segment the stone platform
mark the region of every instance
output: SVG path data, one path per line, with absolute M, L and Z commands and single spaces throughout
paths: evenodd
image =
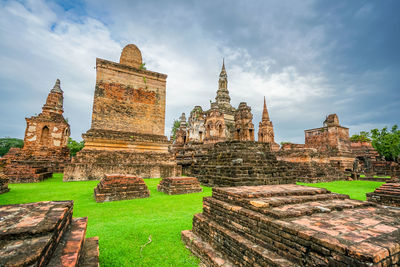
M 162 179 L 157 188 L 159 192 L 160 191 L 163 192 L 169 195 L 181 194 L 185 194 L 198 192 L 202 192 L 202 187 L 200 186 L 200 182 L 194 177 L 168 177 L 170 178 L 166 178 Z
M 33 203 L 0 206 L 0 266 L 98 266 L 98 242 L 97 238 L 85 238 L 87 223 L 87 218 L 72 218 L 73 208 L 73 201 L 50 201 Z M 89 265 L 83 264 L 90 261 Z
M 400 262 L 400 210 L 385 207 L 368 202 L 352 200 L 346 195 L 332 193 L 325 189 L 293 185 L 266 185 L 264 186 L 253 186 L 213 188 L 213 196 L 204 198 L 203 213 L 194 215 L 192 231 L 187 230 L 182 232 L 182 239 L 188 248 L 207 266 L 398 266 Z
M 369 201 L 376 202 L 383 205 L 387 205 L 391 206 L 400 207 L 400 183 L 388 183 L 384 184 L 373 192 L 365 194 L 367 195 L 367 200 Z
M 100 182 L 94 190 L 94 194 L 96 202 L 116 201 L 121 200 L 125 200 L 139 198 L 146 198 L 150 196 L 150 192 L 147 186 L 142 178 L 134 176 L 129 175 L 113 174 L 106 174 L 104 178 Z
M 136 176 L 144 178 L 153 178 L 174 176 L 181 174 L 181 169 L 173 158 L 173 156 L 167 153 L 149 152 L 121 151 L 94 150 L 84 149 L 78 153 L 77 156 L 73 158 L 72 163 L 67 165 L 64 171 L 63 181 L 70 181 L 93 180 L 98 180 L 102 179 L 105 173 L 133 174 Z

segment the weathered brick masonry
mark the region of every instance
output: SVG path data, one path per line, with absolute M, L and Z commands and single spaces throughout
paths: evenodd
M 198 192 L 202 192 L 202 188 L 200 185 L 199 181 L 194 177 L 167 177 L 169 178 L 164 178 L 162 179 L 157 187 L 158 191 L 160 191 L 170 195 L 181 194 L 185 194 Z
M 182 165 L 184 174 L 191 176 L 197 177 L 203 185 L 212 186 L 230 186 L 253 185 L 280 184 L 294 183 L 298 180 L 309 182 L 334 179 L 345 179 L 344 173 L 329 165 L 310 162 L 301 163 L 295 162 L 294 163 L 277 160 L 276 153 L 271 150 L 271 144 L 269 143 L 230 141 L 213 144 L 191 144 L 182 149 L 176 151 L 176 156 L 178 164 Z
M 94 195 L 96 202 L 116 201 L 121 200 L 125 200 L 139 198 L 146 198 L 150 196 L 150 192 L 142 178 L 134 176 L 127 175 L 113 174 L 106 174 L 104 178 L 102 178 L 100 182 L 94 190 Z
M 213 197 L 205 197 L 203 203 L 203 213 L 194 215 L 192 231 L 187 230 L 182 232 L 182 239 L 188 248 L 207 266 L 371 266 L 398 266 L 400 262 L 400 213 L 398 209 L 387 208 L 368 202 L 352 200 L 346 195 L 334 194 L 324 189 L 292 185 L 250 186 L 226 188 L 213 188 Z
M 96 179 L 101 179 L 105 173 L 133 174 L 145 178 L 172 176 L 180 174 L 180 169 L 168 154 L 168 147 L 170 143 L 164 135 L 165 119 L 166 75 L 143 69 L 141 51 L 134 45 L 130 44 L 123 49 L 119 63 L 97 58 L 96 63 L 96 84 L 94 98 L 91 129 L 82 135 L 85 142 L 85 146 L 67 167 L 64 173 L 64 181 Z
M 50 92 L 40 114 L 26 119 L 27 125 L 25 133 L 23 148 L 12 148 L 1 160 L 5 162 L 4 174 L 9 178 L 10 183 L 39 182 L 46 178 L 51 177 L 52 172 L 62 172 L 65 166 L 70 160 L 69 150 L 67 146 L 68 139 L 70 135 L 70 126 L 63 116 L 63 92 L 60 86 L 60 82 L 58 79 Z
M 72 218 L 73 208 L 73 201 L 52 201 L 50 202 L 41 202 L 25 204 L 9 205 L 0 206 L 0 240 L 0 266 L 98 266 L 99 258 L 98 237 L 85 238 L 87 223 L 87 218 Z

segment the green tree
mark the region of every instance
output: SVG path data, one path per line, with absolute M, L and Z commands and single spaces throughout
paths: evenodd
M 385 157 L 386 160 L 391 161 L 395 161 L 400 155 L 400 131 L 397 125 L 394 125 L 389 132 L 386 126 L 382 130 L 376 129 L 371 130 L 371 135 L 372 143 L 373 147 L 377 150 L 380 155 Z
M 6 154 L 10 149 L 10 148 L 15 147 L 22 148 L 24 143 L 22 139 L 6 137 L 7 138 L 0 138 L 0 157 Z
M 350 140 L 353 142 L 369 142 L 371 141 L 370 137 L 371 135 L 370 133 L 365 131 L 361 131 L 359 134 L 355 134 L 350 137 Z
M 180 126 L 180 121 L 178 120 L 174 120 L 173 125 L 171 132 L 172 136 L 172 140 L 175 141 L 176 137 L 176 132 Z
M 67 145 L 70 150 L 70 154 L 72 157 L 76 155 L 76 153 L 80 151 L 84 146 L 84 141 L 78 142 L 74 140 L 70 137 L 68 140 L 68 144 Z

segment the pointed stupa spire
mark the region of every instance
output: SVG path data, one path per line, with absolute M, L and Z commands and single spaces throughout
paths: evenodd
M 266 104 L 266 99 L 264 95 L 264 104 L 262 116 L 262 121 L 267 121 L 271 120 L 269 118 L 269 116 Z
M 224 62 L 224 57 L 223 59 L 223 63 L 220 75 L 220 77 L 222 77 L 226 78 L 227 76 L 227 75 Z
M 60 81 L 61 80 L 57 79 L 53 88 L 51 91 L 51 92 L 62 93 L 64 92 L 62 91 L 60 85 Z

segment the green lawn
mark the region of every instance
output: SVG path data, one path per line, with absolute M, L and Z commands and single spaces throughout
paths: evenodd
M 56 174 L 52 178 L 39 183 L 23 184 L 9 184 L 10 192 L 0 195 L 0 204 L 7 204 L 24 203 L 49 200 L 74 200 L 74 217 L 88 217 L 87 237 L 99 236 L 100 256 L 100 265 L 105 266 L 198 266 L 198 260 L 186 249 L 180 239 L 180 231 L 192 228 L 192 219 L 194 214 L 202 211 L 202 197 L 211 195 L 211 188 L 203 187 L 205 192 L 183 195 L 171 196 L 158 192 L 156 188 L 161 179 L 144 179 L 151 192 L 150 198 L 102 203 L 95 203 L 93 196 L 93 190 L 99 181 L 70 182 L 62 183 L 62 174 Z M 150 235 L 152 242 L 144 247 L 140 257 L 140 248 L 147 242 Z
M 381 186 L 385 182 L 365 181 L 357 181 L 338 181 L 322 183 L 298 183 L 296 184 L 315 187 L 324 188 L 336 193 L 340 193 L 349 195 L 351 199 L 356 199 L 366 201 L 366 193 L 373 192 L 376 188 Z
M 100 265 L 105 266 L 198 266 L 198 261 L 184 246 L 180 239 L 180 231 L 191 228 L 193 215 L 202 211 L 202 197 L 211 195 L 211 188 L 203 187 L 204 193 L 170 196 L 155 190 L 160 179 L 144 179 L 151 192 L 150 198 L 102 203 L 95 203 L 93 196 L 93 189 L 99 181 L 70 182 L 66 183 L 62 182 L 62 174 L 55 174 L 54 177 L 40 183 L 22 184 L 9 184 L 10 192 L 0 195 L 0 204 L 7 204 L 24 203 L 49 200 L 74 200 L 74 217 L 88 216 L 87 237 L 99 236 L 100 248 Z M 327 188 L 333 192 L 348 194 L 355 199 L 365 200 L 365 193 L 373 191 L 383 183 L 366 181 L 339 181 L 329 183 L 307 184 L 303 185 Z M 144 247 L 141 256 L 140 249 L 147 241 L 150 234 L 152 242 Z

